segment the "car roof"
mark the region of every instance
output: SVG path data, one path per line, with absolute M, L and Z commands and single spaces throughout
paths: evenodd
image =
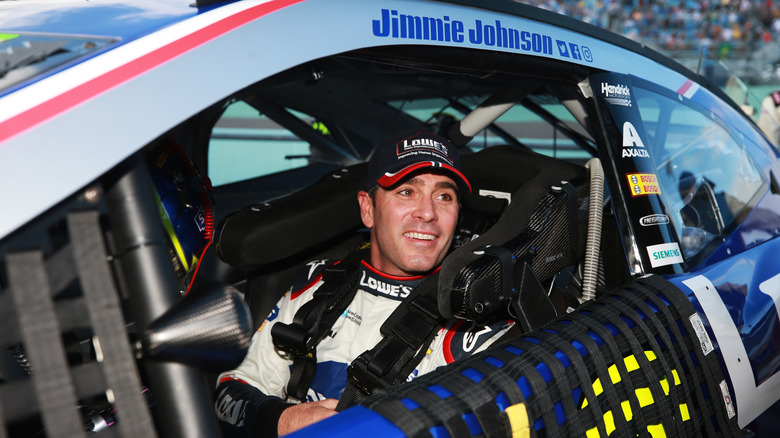
M 131 2 L 119 0 L 108 0 L 97 2 L 89 2 L 82 0 L 18 0 L 0 4 L 0 27 L 5 31 L 49 33 L 58 34 L 105 36 L 126 40 L 134 39 L 141 35 L 197 14 L 199 9 L 193 6 L 193 2 L 185 0 L 135 0 Z

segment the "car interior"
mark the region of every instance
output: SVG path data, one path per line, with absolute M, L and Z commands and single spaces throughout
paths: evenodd
M 393 131 L 424 126 L 449 137 L 461 150 L 464 170 L 475 186 L 473 195 L 465 199 L 455 247 L 467 246 L 460 254 L 472 253 L 479 246 L 505 244 L 523 233 L 535 205 L 557 184 L 570 180 L 580 192 L 577 197 L 582 233 L 576 246 L 549 249 L 545 257 L 565 260 L 542 273 L 542 288 L 549 292 L 556 283 L 565 286 L 580 281 L 570 274 L 581 264 L 586 234 L 589 186 L 586 162 L 598 154 L 587 107 L 577 86 L 588 74 L 584 69 L 549 60 L 464 50 L 434 50 L 418 47 L 372 48 L 325 58 L 279 73 L 213 105 L 171 133 L 190 155 L 197 168 L 212 179 L 216 229 L 214 254 L 206 254 L 199 276 L 237 285 L 245 294 L 257 326 L 290 285 L 301 264 L 314 259 L 337 259 L 368 238 L 358 216 L 356 194 L 364 185 L 364 166 L 375 143 Z M 607 192 L 601 207 L 605 215 L 599 235 L 615 257 L 610 263 L 600 263 L 599 288 L 617 285 L 629 278 Z M 566 242 L 579 227 L 565 225 L 544 236 L 548 242 Z M 235 178 L 231 163 L 255 162 L 258 175 Z M 475 260 L 461 256 L 444 265 L 452 282 L 463 265 Z M 233 160 L 220 165 L 219 153 L 232 154 Z M 281 164 L 274 168 L 272 162 L 281 153 Z M 525 195 L 534 186 L 539 193 Z M 576 257 L 560 255 L 575 251 Z

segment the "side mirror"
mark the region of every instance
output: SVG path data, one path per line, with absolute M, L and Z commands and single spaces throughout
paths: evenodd
M 241 294 L 231 285 L 208 284 L 197 287 L 152 323 L 148 327 L 141 335 L 141 347 L 144 358 L 157 361 L 171 361 L 186 364 L 207 371 L 217 372 L 234 368 L 239 365 L 246 355 L 253 332 L 250 312 Z

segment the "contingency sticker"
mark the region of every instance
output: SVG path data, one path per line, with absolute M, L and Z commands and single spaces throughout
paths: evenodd
M 683 260 L 678 243 L 666 243 L 656 245 L 648 246 L 647 249 L 651 264 L 652 267 L 659 267 L 683 262 Z
M 633 197 L 651 195 L 658 195 L 661 193 L 656 174 L 642 173 L 632 173 L 626 175 L 630 188 L 631 196 Z
M 712 342 L 706 330 L 700 317 L 697 313 L 693 313 L 689 318 L 695 332 L 700 342 L 700 345 L 705 356 L 714 350 Z
M 722 380 L 719 385 L 721 390 L 725 406 L 727 410 L 727 414 L 729 419 L 733 418 L 736 414 L 735 408 L 731 397 L 728 388 L 726 381 Z

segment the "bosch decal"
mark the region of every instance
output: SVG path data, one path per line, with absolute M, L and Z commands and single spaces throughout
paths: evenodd
M 645 227 L 650 226 L 670 224 L 670 219 L 667 215 L 663 214 L 653 214 L 640 218 L 639 222 L 641 226 Z
M 681 253 L 678 243 L 667 243 L 665 244 L 654 245 L 647 247 L 647 251 L 650 258 L 651 266 L 655 267 L 665 266 L 684 262 Z
M 655 174 L 643 173 L 632 173 L 626 175 L 629 184 L 632 197 L 651 195 L 660 195 L 660 188 L 658 184 L 657 176 Z
M 451 18 L 450 16 L 432 17 L 404 14 L 395 10 L 381 9 L 380 18 L 372 21 L 373 36 L 385 38 L 462 43 L 492 47 L 497 47 L 553 56 L 555 46 L 560 57 L 593 62 L 593 55 L 589 47 L 568 41 L 556 39 L 554 45 L 552 36 L 508 27 L 498 20 L 489 23 L 476 19 L 469 27 L 464 21 Z

